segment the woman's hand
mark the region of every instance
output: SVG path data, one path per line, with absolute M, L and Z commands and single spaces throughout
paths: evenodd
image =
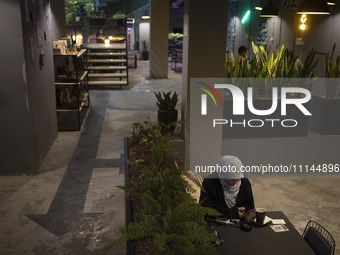
M 243 207 L 238 207 L 238 210 L 239 218 L 243 218 L 247 217 L 250 213 L 249 212 L 245 212 L 245 209 L 247 208 Z

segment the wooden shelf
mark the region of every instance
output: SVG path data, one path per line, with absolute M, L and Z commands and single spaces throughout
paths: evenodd
M 77 111 L 81 111 L 85 104 L 88 99 L 89 93 L 85 93 L 85 96 L 84 97 L 80 99 L 79 106 L 79 108 L 70 108 L 66 109 L 62 108 L 57 108 L 56 112 L 68 112 Z

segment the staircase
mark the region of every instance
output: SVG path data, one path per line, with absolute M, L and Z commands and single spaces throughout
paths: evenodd
M 91 43 L 87 45 L 88 52 L 87 56 L 88 70 L 89 85 L 90 89 L 93 89 L 101 87 L 120 87 L 129 85 L 128 84 L 127 52 L 126 45 L 125 41 L 124 43 L 112 43 L 108 44 L 100 43 Z

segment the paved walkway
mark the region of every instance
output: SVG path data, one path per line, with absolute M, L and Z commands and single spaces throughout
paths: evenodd
M 90 92 L 92 107 L 88 115 L 81 132 L 59 132 L 57 139 L 51 148 L 43 163 L 35 175 L 11 176 L 0 176 L 0 201 L 1 205 L 0 214 L 0 254 L 70 254 L 74 255 L 101 254 L 103 248 L 116 234 L 121 226 L 125 225 L 125 193 L 115 186 L 124 185 L 124 173 L 123 154 L 124 150 L 123 137 L 128 136 L 132 123 L 150 119 L 155 122 L 157 115 L 157 109 L 154 91 L 181 90 L 181 75 L 169 70 L 169 79 L 155 80 L 147 79 L 148 73 L 148 61 L 140 61 L 137 69 L 130 68 L 130 85 L 120 90 L 94 90 Z M 125 245 L 114 247 L 109 254 L 125 254 Z

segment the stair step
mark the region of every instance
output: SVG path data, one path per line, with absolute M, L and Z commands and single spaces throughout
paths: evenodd
M 126 59 L 90 59 L 86 61 L 89 63 L 126 63 Z
M 123 78 L 127 77 L 127 74 L 125 73 L 92 73 L 88 74 L 88 77 L 91 78 Z
M 125 66 L 90 66 L 89 65 L 88 70 L 125 70 L 128 68 Z
M 89 83 L 88 81 L 89 85 L 119 85 L 119 86 L 123 85 L 127 85 L 127 81 L 89 81 Z
M 107 53 L 99 53 L 91 52 L 86 55 L 91 56 L 124 56 L 127 54 L 123 52 Z

